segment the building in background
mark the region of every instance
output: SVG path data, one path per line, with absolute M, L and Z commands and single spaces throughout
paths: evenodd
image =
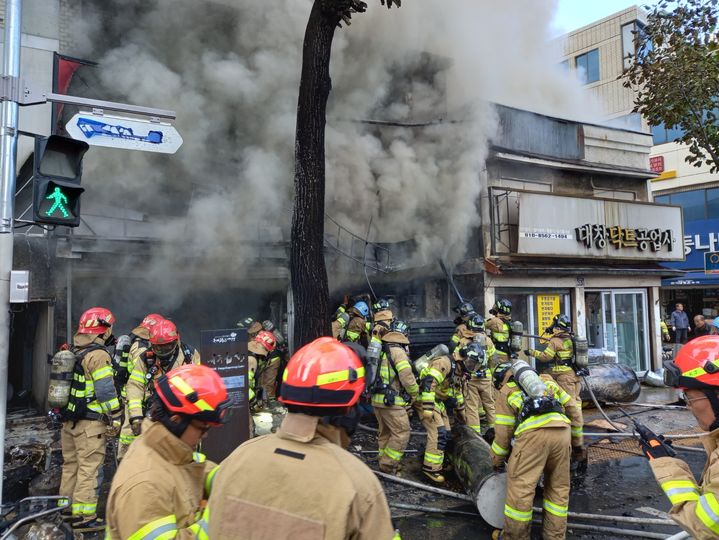
M 649 168 L 658 175 L 650 183 L 653 201 L 682 207 L 684 219 L 684 243 L 685 261 L 663 264 L 673 269 L 684 271 L 686 275 L 663 278 L 660 296 L 662 317 L 667 318 L 678 301 L 684 302 L 690 315 L 701 314 L 710 317 L 716 316 L 719 308 L 719 275 L 704 273 L 704 253 L 719 251 L 719 174 L 711 174 L 706 166 L 696 168 L 684 160 L 690 154 L 686 146 L 675 142 L 683 133 L 678 129 L 662 125 L 651 127 L 636 113 L 632 112 L 635 95 L 631 89 L 625 88 L 620 77 L 635 53 L 634 32 L 640 32 L 646 21 L 646 14 L 639 6 L 633 6 L 569 33 L 559 39 L 562 66 L 575 73 L 584 83 L 588 91 L 600 101 L 610 123 L 620 123 L 652 134 L 653 144 L 649 157 Z

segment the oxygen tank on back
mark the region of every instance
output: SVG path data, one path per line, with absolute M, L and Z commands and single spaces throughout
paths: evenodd
M 71 350 L 61 350 L 54 355 L 51 361 L 50 383 L 48 389 L 48 404 L 50 408 L 63 408 L 68 404 L 73 373 L 76 361 L 76 356 Z
M 372 339 L 369 344 L 366 351 L 366 359 L 365 366 L 366 370 L 365 374 L 366 392 L 371 394 L 377 376 L 380 357 L 382 349 L 382 343 Z
M 574 337 L 574 359 L 575 365 L 579 368 L 585 368 L 589 365 L 588 350 L 588 342 L 586 338 L 580 337 Z
M 421 373 L 424 368 L 428 366 L 431 361 L 435 358 L 441 356 L 449 356 L 449 351 L 448 347 L 444 344 L 438 344 L 432 349 L 416 360 L 414 362 L 414 367 L 417 374 Z
M 545 396 L 547 391 L 546 386 L 536 371 L 526 362 L 522 360 L 516 359 L 512 362 L 512 367 L 514 379 L 524 392 L 531 398 L 539 398 Z
M 511 351 L 516 352 L 520 352 L 523 348 L 522 344 L 523 330 L 523 322 L 514 320 L 509 324 L 510 332 L 510 347 Z

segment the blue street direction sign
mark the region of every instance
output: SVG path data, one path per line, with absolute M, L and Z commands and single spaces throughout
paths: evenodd
M 66 126 L 66 131 L 73 139 L 85 141 L 90 145 L 133 150 L 174 154 L 182 146 L 183 140 L 178 131 L 170 124 L 158 122 L 151 122 L 147 120 L 109 115 L 101 115 L 85 112 L 79 112 L 73 116 Z
M 719 274 L 719 252 L 705 252 L 705 274 Z

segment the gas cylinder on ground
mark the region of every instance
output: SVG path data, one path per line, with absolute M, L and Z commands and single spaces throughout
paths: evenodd
M 48 404 L 50 408 L 62 408 L 66 406 L 69 400 L 73 372 L 76 360 L 75 354 L 69 350 L 61 350 L 54 355 L 51 361 L 50 383 L 48 389 Z
M 498 473 L 494 471 L 490 446 L 470 428 L 464 424 L 456 423 L 452 429 L 452 441 L 450 456 L 456 473 L 466 491 L 472 498 L 481 517 L 492 527 L 501 528 L 504 520 L 504 506 L 506 495 L 506 473 Z
M 598 401 L 603 402 L 610 402 L 629 403 L 635 401 L 640 396 L 641 386 L 635 371 L 627 366 L 617 363 L 606 363 L 602 364 L 591 365 L 589 369 L 589 376 L 583 377 L 580 397 L 585 402 L 591 403 L 591 398 L 586 385 L 590 385 Z

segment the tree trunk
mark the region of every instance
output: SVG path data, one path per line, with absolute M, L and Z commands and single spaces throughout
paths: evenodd
M 326 106 L 331 87 L 329 69 L 332 41 L 338 20 L 324 13 L 321 7 L 322 0 L 315 0 L 306 29 L 304 40 L 301 78 L 299 91 L 295 151 L 295 194 L 291 238 L 290 272 L 294 301 L 294 350 L 321 336 L 330 334 L 328 281 L 324 257 L 325 143 Z

